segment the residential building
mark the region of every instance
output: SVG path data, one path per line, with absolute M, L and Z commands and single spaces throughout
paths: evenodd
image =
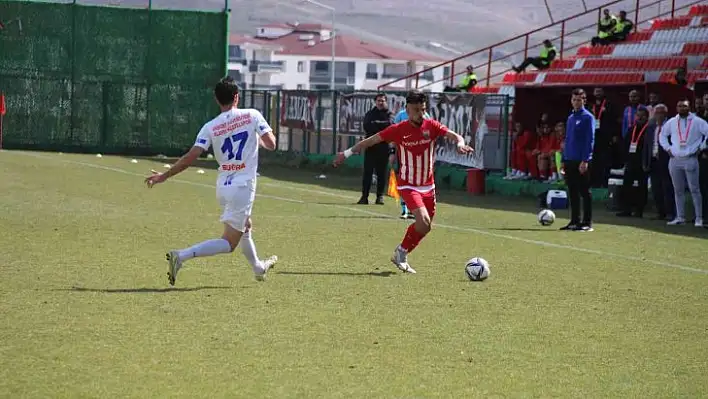
M 440 63 L 442 59 L 431 56 L 366 42 L 354 37 L 337 34 L 333 35 L 330 27 L 318 24 L 270 24 L 258 28 L 254 36 L 230 35 L 230 53 L 229 71 L 245 88 L 262 89 L 314 90 L 331 88 L 332 39 L 335 41 L 335 54 L 334 77 L 336 90 L 374 90 L 380 85 L 425 69 Z M 442 91 L 444 69 L 438 68 L 420 76 L 419 87 L 431 82 L 426 88 L 432 91 Z M 407 88 L 405 80 L 393 86 L 402 89 Z

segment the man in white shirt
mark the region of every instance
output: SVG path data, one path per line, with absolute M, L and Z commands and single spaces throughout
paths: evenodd
M 686 100 L 678 101 L 677 108 L 678 115 L 668 120 L 660 133 L 660 145 L 670 155 L 669 170 L 674 188 L 676 207 L 676 216 L 674 220 L 668 222 L 669 225 L 676 225 L 685 223 L 685 199 L 686 181 L 693 200 L 695 212 L 695 226 L 699 227 L 703 226 L 703 214 L 702 199 L 699 182 L 699 167 L 698 156 L 705 147 L 705 142 L 708 135 L 708 123 L 690 112 L 690 102 Z
M 169 263 L 168 278 L 170 284 L 174 286 L 177 274 L 185 261 L 192 258 L 209 256 L 231 252 L 240 244 L 244 255 L 252 266 L 256 279 L 262 282 L 268 269 L 277 261 L 277 257 L 273 256 L 265 260 L 260 260 L 257 255 L 251 232 L 251 213 L 255 195 L 259 145 L 271 151 L 276 148 L 276 141 L 272 129 L 258 110 L 235 108 L 239 101 L 239 90 L 235 81 L 230 77 L 225 77 L 216 84 L 214 91 L 215 99 L 221 110 L 221 114 L 204 125 L 200 131 L 192 148 L 164 173 L 154 173 L 144 180 L 150 188 L 185 170 L 205 151 L 212 145 L 215 158 L 219 165 L 219 172 L 216 184 L 216 193 L 223 210 L 220 220 L 224 225 L 224 231 L 221 238 L 208 240 L 185 249 L 169 251 L 166 256 Z

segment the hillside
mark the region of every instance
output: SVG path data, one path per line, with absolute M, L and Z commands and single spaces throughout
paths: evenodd
M 447 58 L 453 58 L 462 53 L 470 52 L 537 28 L 551 22 L 543 0 L 528 0 L 524 2 L 509 0 L 385 0 L 319 0 L 336 8 L 336 28 L 343 33 L 355 35 L 370 41 L 376 41 L 397 47 L 426 52 Z M 231 29 L 233 33 L 254 34 L 256 26 L 270 22 L 314 22 L 330 24 L 331 12 L 300 0 L 229 0 L 231 11 Z M 587 8 L 593 8 L 605 4 L 606 0 L 548 0 L 554 21 L 582 12 L 584 3 Z M 224 0 L 153 0 L 153 7 L 210 10 L 218 10 L 224 7 Z M 148 0 L 79 0 L 80 3 L 146 6 Z M 573 31 L 595 23 L 597 16 L 589 15 L 568 24 L 565 31 Z M 517 40 L 494 54 L 494 58 L 523 48 L 524 40 Z M 571 44 L 586 41 L 594 33 L 590 30 L 577 33 L 568 39 Z M 531 39 L 531 43 L 537 43 L 545 38 L 558 36 L 558 29 L 535 34 Z M 632 10 L 635 4 L 635 0 L 624 0 L 611 7 L 614 13 L 621 9 Z M 655 15 L 657 10 L 667 10 L 670 2 L 666 1 L 653 7 L 650 12 Z M 439 43 L 458 52 L 444 50 L 430 45 L 430 41 Z M 487 60 L 485 55 L 464 62 L 477 63 Z M 687 4 L 692 0 L 676 0 L 677 5 Z M 642 4 L 656 3 L 656 0 L 641 0 Z M 520 62 L 522 56 L 515 56 L 512 61 Z M 645 19 L 650 15 L 646 14 L 639 19 Z

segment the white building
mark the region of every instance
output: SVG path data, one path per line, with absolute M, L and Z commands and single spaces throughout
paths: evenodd
M 272 24 L 258 28 L 255 36 L 230 35 L 229 72 L 247 89 L 264 89 L 313 90 L 330 88 L 331 75 L 332 33 L 330 27 L 317 24 Z M 376 90 L 378 86 L 437 65 L 446 60 L 377 44 L 368 43 L 351 36 L 335 35 L 335 89 L 340 90 Z M 425 90 L 442 91 L 444 86 L 443 77 L 450 74 L 446 67 L 434 69 L 422 75 L 419 85 Z M 388 88 L 406 89 L 406 78 Z

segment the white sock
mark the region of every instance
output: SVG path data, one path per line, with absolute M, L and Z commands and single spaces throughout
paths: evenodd
M 231 246 L 227 240 L 221 238 L 219 239 L 214 239 L 205 241 L 188 248 L 179 251 L 179 256 L 182 261 L 198 257 L 203 257 L 232 252 L 231 251 Z
M 244 255 L 253 268 L 261 268 L 261 262 L 258 258 L 256 249 L 255 244 L 252 238 L 252 234 L 250 230 L 242 235 L 242 236 L 239 244 Z

